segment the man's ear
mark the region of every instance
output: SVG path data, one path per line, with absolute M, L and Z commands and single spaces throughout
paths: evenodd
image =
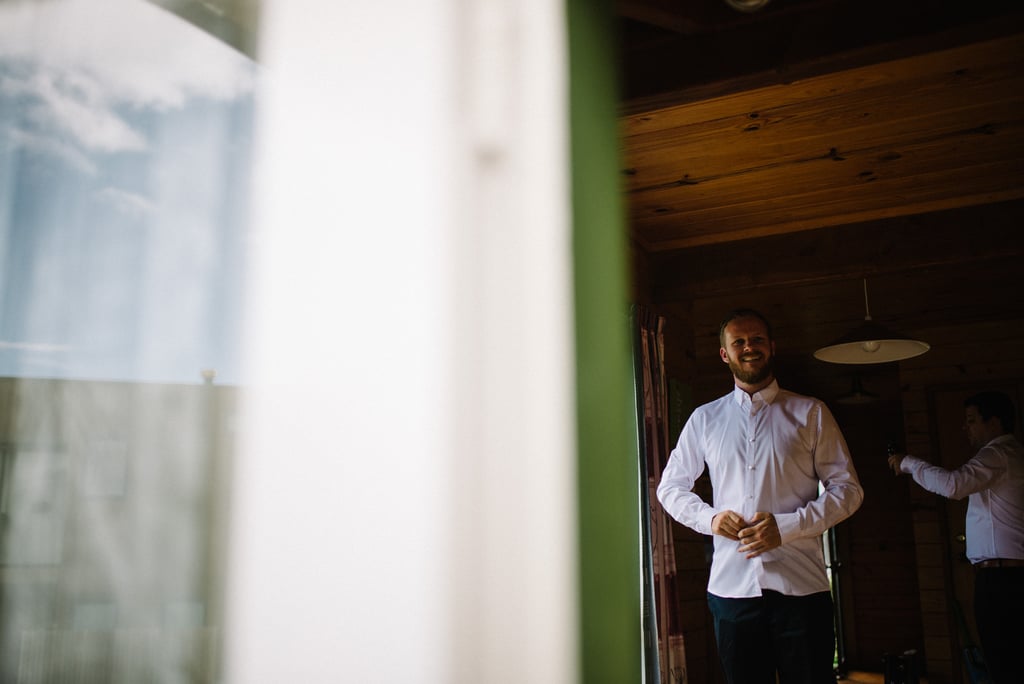
M 727 364 L 729 363 L 729 361 L 726 349 L 724 347 L 720 347 L 720 357 L 723 362 Z
M 993 415 L 989 419 L 984 421 L 984 425 L 989 431 L 998 436 L 1006 432 L 1001 420 L 998 416 Z

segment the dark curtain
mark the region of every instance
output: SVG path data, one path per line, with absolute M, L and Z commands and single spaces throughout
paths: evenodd
M 656 315 L 643 306 L 635 305 L 632 314 L 635 332 L 635 368 L 638 402 L 638 433 L 640 464 L 644 571 L 644 588 L 643 593 L 645 664 L 648 683 L 681 684 L 688 681 L 686 670 L 684 641 L 678 611 L 675 561 L 671 521 L 656 499 L 656 490 L 670 451 L 668 386 L 664 365 L 664 318 Z

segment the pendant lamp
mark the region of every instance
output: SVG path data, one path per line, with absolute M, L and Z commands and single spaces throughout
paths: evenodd
M 894 332 L 874 322 L 871 317 L 869 308 L 866 279 L 864 278 L 865 320 L 860 326 L 827 346 L 821 348 L 814 352 L 814 357 L 825 362 L 841 364 L 869 364 L 882 363 L 907 359 L 923 354 L 931 348 L 929 344 Z
M 739 11 L 749 13 L 755 12 L 761 10 L 771 1 L 769 0 L 725 0 L 726 4 L 732 8 Z

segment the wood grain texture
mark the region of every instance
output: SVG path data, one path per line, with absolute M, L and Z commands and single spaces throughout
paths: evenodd
M 624 189 L 628 195 L 631 238 L 649 252 L 658 252 L 1024 198 L 1024 35 L 1013 35 L 960 47 L 622 117 Z

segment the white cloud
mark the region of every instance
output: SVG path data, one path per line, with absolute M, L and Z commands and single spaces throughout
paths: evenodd
M 142 216 L 154 214 L 157 208 L 152 202 L 143 196 L 113 187 L 107 187 L 97 194 L 100 199 L 113 206 L 122 213 L 131 216 Z
M 67 345 L 33 342 L 13 342 L 0 340 L 0 350 L 12 350 L 28 352 L 55 353 L 70 351 L 71 347 Z
M 48 2 L 26 3 L 35 9 L 27 12 L 23 3 L 0 3 L 0 56 L 33 57 L 57 69 L 93 74 L 110 96 L 118 101 L 151 106 L 179 106 L 190 95 L 229 99 L 250 91 L 253 85 L 253 70 L 251 62 L 218 40 L 172 14 L 142 0 L 52 0 Z
M 30 110 L 31 118 L 43 126 L 69 134 L 85 148 L 101 152 L 134 151 L 145 149 L 147 145 L 144 137 L 119 116 L 107 107 L 105 102 L 85 97 L 80 92 L 61 86 L 59 74 L 40 71 L 33 75 L 27 90 L 37 97 L 40 104 Z
M 75 147 L 63 143 L 53 137 L 35 134 L 21 129 L 13 128 L 6 132 L 14 145 L 34 152 L 61 160 L 69 166 L 91 176 L 95 176 L 98 172 L 96 164 Z
M 31 76 L 21 81 L 10 80 L 4 85 L 9 93 L 17 91 L 37 99 L 36 120 L 72 137 L 88 149 L 107 152 L 144 149 L 144 137 L 117 114 L 117 107 L 166 109 L 182 107 L 192 97 L 230 100 L 253 91 L 256 68 L 251 62 L 218 40 L 172 14 L 142 0 L 52 0 L 48 2 L 0 2 L 0 59 L 34 69 Z

